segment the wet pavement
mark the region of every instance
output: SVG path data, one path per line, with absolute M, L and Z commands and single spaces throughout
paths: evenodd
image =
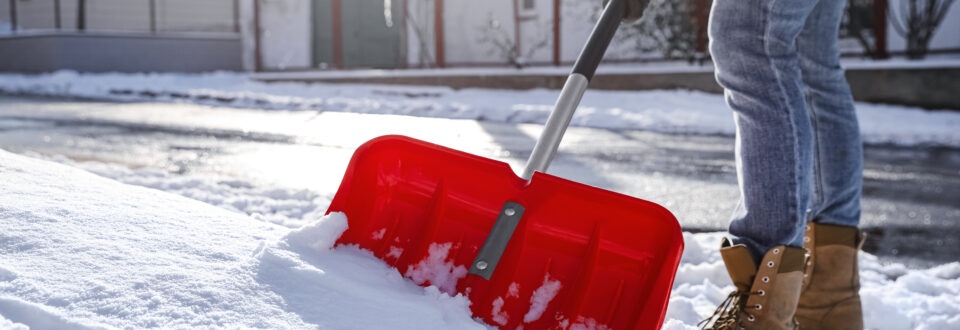
M 506 162 L 519 170 L 532 148 L 542 126 L 414 117 L 306 111 L 267 111 L 162 103 L 114 103 L 0 96 L 0 148 L 14 152 L 64 156 L 79 161 L 91 160 L 128 166 L 158 168 L 171 173 L 196 175 L 215 174 L 272 186 L 309 189 L 331 195 L 337 188 L 352 151 L 365 141 L 383 134 L 402 134 Z M 566 178 L 656 202 L 672 210 L 685 230 L 697 232 L 724 230 L 738 197 L 733 152 L 733 137 L 714 135 L 680 135 L 570 127 L 549 173 Z M 865 148 L 866 161 L 862 226 L 870 235 L 864 249 L 889 260 L 917 267 L 960 260 L 960 148 L 869 145 Z

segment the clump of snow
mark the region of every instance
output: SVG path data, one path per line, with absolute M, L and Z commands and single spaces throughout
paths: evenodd
M 507 312 L 502 310 L 505 302 L 502 297 L 497 297 L 492 303 L 492 309 L 491 314 L 495 323 L 502 325 L 506 325 L 509 321 L 509 316 Z
M 283 239 L 291 248 L 303 248 L 317 252 L 322 252 L 330 250 L 339 238 L 348 227 L 347 217 L 341 212 L 334 212 L 320 219 L 313 223 L 292 231 L 287 234 Z
M 389 249 L 388 254 L 387 252 L 386 257 L 392 258 L 395 259 L 399 259 L 403 252 L 403 248 L 395 246 L 390 246 Z
M 379 230 L 374 232 L 371 234 L 371 238 L 374 240 L 382 240 L 384 237 L 386 233 L 387 228 L 383 228 Z
M 515 298 L 519 297 L 519 287 L 520 287 L 519 283 L 515 282 L 514 282 L 509 285 L 508 290 L 507 296 Z
M 121 101 L 140 100 L 183 102 L 272 109 L 345 112 L 436 117 L 515 123 L 545 123 L 559 94 L 556 90 L 536 89 L 532 90 L 454 89 L 444 87 L 398 86 L 364 84 L 294 83 L 265 83 L 254 81 L 249 75 L 223 72 L 203 74 L 80 74 L 70 71 L 60 71 L 55 73 L 36 75 L 0 74 L 0 91 L 19 94 L 78 97 Z M 636 129 L 670 133 L 734 134 L 735 128 L 731 113 L 720 95 L 681 90 L 625 91 L 592 90 L 585 94 L 570 124 L 574 126 L 614 129 Z M 910 145 L 922 144 L 960 146 L 960 114 L 947 111 L 928 111 L 907 107 L 856 103 L 864 142 Z
M 543 284 L 535 290 L 532 295 L 530 301 L 530 307 L 523 319 L 525 323 L 533 322 L 539 319 L 550 303 L 555 297 L 561 288 L 561 284 L 559 280 L 551 280 L 549 274 L 545 274 Z
M 409 266 L 404 275 L 420 285 L 429 282 L 430 285 L 435 286 L 441 291 L 453 295 L 456 291 L 456 287 L 457 283 L 461 278 L 465 277 L 468 272 L 466 267 L 454 265 L 452 261 L 448 261 L 448 256 L 453 244 L 449 242 L 440 244 L 432 242 L 428 249 L 428 256 L 413 266 Z

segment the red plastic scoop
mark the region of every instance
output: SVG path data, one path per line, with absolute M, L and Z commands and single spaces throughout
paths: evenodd
M 386 136 L 367 142 L 355 152 L 339 190 L 330 207 L 330 211 L 343 212 L 348 216 L 349 228 L 340 239 L 340 244 L 357 244 L 423 285 L 431 284 L 468 295 L 474 315 L 490 324 L 512 329 L 522 325 L 527 329 L 564 328 L 578 323 L 620 329 L 656 329 L 662 323 L 674 276 L 682 251 L 682 235 L 677 221 L 667 210 L 653 203 L 536 172 L 529 183 L 515 175 L 507 164 L 406 137 Z M 522 217 L 491 279 L 467 273 L 504 205 L 508 200 L 524 206 Z
M 598 329 L 656 329 L 661 326 L 683 246 L 681 231 L 676 219 L 665 209 L 653 203 L 544 174 L 581 97 L 621 19 L 624 1 L 614 0 L 608 4 L 567 81 L 521 177 L 516 176 L 505 163 L 405 137 L 387 136 L 371 140 L 357 149 L 328 212 L 345 212 L 350 226 L 337 243 L 358 244 L 421 285 L 434 285 L 449 293 L 462 293 L 469 298 L 474 315 L 493 325 L 509 329 L 569 328 L 578 325 Z

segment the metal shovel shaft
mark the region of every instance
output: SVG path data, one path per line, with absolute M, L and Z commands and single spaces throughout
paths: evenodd
M 603 11 L 588 40 L 577 59 L 572 72 L 568 77 L 553 110 L 521 175 L 523 179 L 529 181 L 532 177 L 534 172 L 546 172 L 555 155 L 562 138 L 582 97 L 619 25 L 625 9 L 625 0 L 611 0 Z

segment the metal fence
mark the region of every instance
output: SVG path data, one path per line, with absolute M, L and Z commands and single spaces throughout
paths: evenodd
M 15 33 L 26 31 L 81 31 L 114 32 L 167 33 L 178 32 L 231 33 L 240 33 L 239 0 L 0 0 L 0 32 Z

